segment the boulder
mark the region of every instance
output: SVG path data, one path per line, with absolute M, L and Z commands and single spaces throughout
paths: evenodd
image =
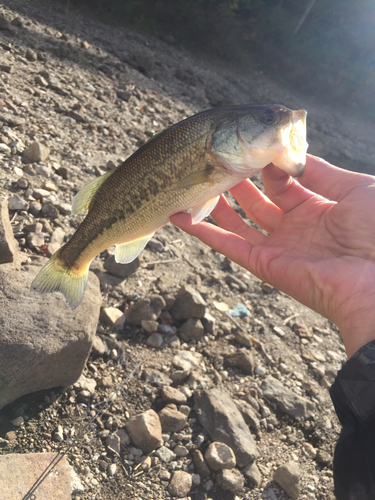
M 24 266 L 17 270 L 12 264 L 3 264 L 0 269 L 0 408 L 22 396 L 29 393 L 59 386 L 67 387 L 78 380 L 86 363 L 96 331 L 101 302 L 101 297 L 98 280 L 91 272 L 84 297 L 79 307 L 73 311 L 69 309 L 64 297 L 60 294 L 37 295 L 30 292 L 30 284 L 41 267 L 34 265 Z

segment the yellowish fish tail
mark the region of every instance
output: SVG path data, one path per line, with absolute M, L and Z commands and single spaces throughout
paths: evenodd
M 80 303 L 83 297 L 88 279 L 89 264 L 83 269 L 76 269 L 68 268 L 60 257 L 61 247 L 42 268 L 31 284 L 31 291 L 40 294 L 58 292 L 62 293 L 65 297 L 71 310 L 75 309 Z

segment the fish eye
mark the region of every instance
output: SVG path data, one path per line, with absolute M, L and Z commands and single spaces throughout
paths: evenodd
M 271 108 L 268 108 L 260 114 L 260 118 L 262 122 L 268 125 L 272 125 L 276 123 L 277 119 L 277 115 L 275 111 Z

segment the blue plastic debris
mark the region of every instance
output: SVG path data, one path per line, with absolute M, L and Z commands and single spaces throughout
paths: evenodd
M 249 311 L 243 304 L 239 303 L 238 303 L 235 308 L 227 311 L 229 315 L 242 318 L 248 316 L 250 316 L 250 312 Z

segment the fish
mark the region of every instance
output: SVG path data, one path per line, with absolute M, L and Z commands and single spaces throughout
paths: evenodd
M 77 308 L 83 297 L 88 278 L 89 266 L 94 257 L 112 245 L 116 244 L 115 261 L 125 264 L 132 262 L 140 253 L 157 230 L 169 222 L 170 215 L 191 209 L 192 224 L 196 224 L 209 215 L 217 203 L 221 194 L 258 172 L 270 162 L 294 177 L 302 175 L 306 160 L 306 111 L 302 109 L 294 111 L 280 105 L 239 105 L 210 109 L 196 114 L 159 132 L 116 168 L 93 180 L 74 196 L 72 204 L 72 215 L 88 213 L 68 242 L 54 253 L 35 278 L 31 285 L 31 291 L 38 293 L 60 292 L 64 295 L 71 309 Z

